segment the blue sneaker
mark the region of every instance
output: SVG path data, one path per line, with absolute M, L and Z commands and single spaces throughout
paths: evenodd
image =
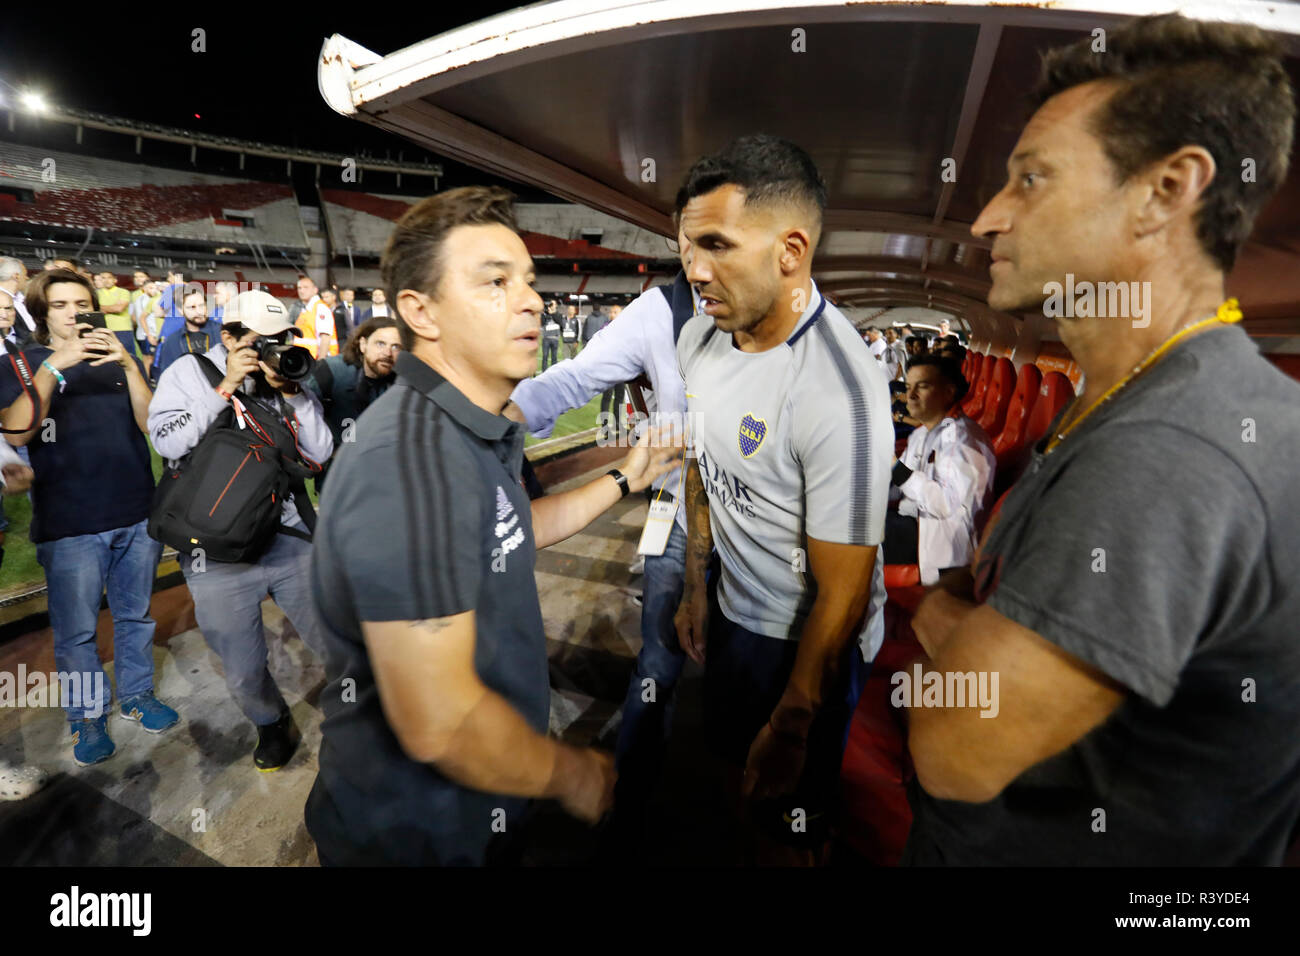
M 106 731 L 107 716 L 102 716 L 95 719 L 82 719 L 71 724 L 74 749 L 74 760 L 80 766 L 89 766 L 107 760 L 115 754 L 116 747 Z
M 179 720 L 179 714 L 173 709 L 159 701 L 151 691 L 122 700 L 119 713 L 126 720 L 139 721 L 146 731 L 156 734 L 164 731 L 176 724 Z

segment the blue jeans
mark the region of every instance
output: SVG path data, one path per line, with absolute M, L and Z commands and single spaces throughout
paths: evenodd
M 544 335 L 542 341 L 542 370 L 544 371 L 551 365 L 556 364 L 558 357 L 560 341 L 558 338 L 550 337 Z
M 190 556 L 180 555 L 181 567 L 195 605 L 196 622 L 210 648 L 221 658 L 232 699 L 255 725 L 262 726 L 275 722 L 288 708 L 268 669 L 268 653 L 263 625 L 261 604 L 268 592 L 318 659 L 324 660 L 322 636 L 312 596 L 310 570 L 311 542 L 277 533 L 269 549 L 254 563 L 232 563 L 209 561 L 200 572 Z
M 617 800 L 621 805 L 645 803 L 659 776 L 671 726 L 675 685 L 686 658 L 679 645 L 673 621 L 682 595 L 687 536 L 675 521 L 663 555 L 645 557 L 643 608 L 641 621 L 642 645 L 626 695 L 616 753 L 616 764 L 619 774 Z
M 66 707 L 69 723 L 106 712 L 110 700 L 101 700 L 97 688 L 108 686 L 96 648 L 96 631 L 101 595 L 106 591 L 114 623 L 114 659 L 119 701 L 153 690 L 154 663 L 152 651 L 155 623 L 150 614 L 150 599 L 163 545 L 147 535 L 147 519 L 134 525 L 101 533 L 66 537 L 36 544 L 36 556 L 46 575 L 50 621 L 54 634 L 56 667 L 60 672 L 90 675 L 90 690 L 78 705 Z

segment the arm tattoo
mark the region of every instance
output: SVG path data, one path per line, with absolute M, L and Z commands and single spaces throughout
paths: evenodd
M 685 500 L 688 536 L 688 556 L 707 562 L 713 546 L 710 522 L 709 502 L 698 468 L 698 462 L 692 461 L 689 466 L 686 481 Z

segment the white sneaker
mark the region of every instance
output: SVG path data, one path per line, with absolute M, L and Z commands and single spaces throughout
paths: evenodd
M 640 574 L 644 573 L 645 567 L 645 555 L 638 555 L 637 560 L 627 568 L 630 574 Z
M 30 796 L 40 790 L 48 779 L 47 774 L 38 768 L 30 766 L 13 767 L 0 762 L 0 800 L 20 800 Z

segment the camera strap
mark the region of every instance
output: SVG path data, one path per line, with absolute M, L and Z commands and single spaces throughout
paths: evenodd
M 39 395 L 35 389 L 32 373 L 24 355 L 4 339 L 4 348 L 7 356 L 27 395 L 32 406 L 32 415 L 30 425 L 24 429 L 16 429 L 0 428 L 0 433 L 9 434 L 24 434 L 38 428 L 39 418 L 41 405 Z

